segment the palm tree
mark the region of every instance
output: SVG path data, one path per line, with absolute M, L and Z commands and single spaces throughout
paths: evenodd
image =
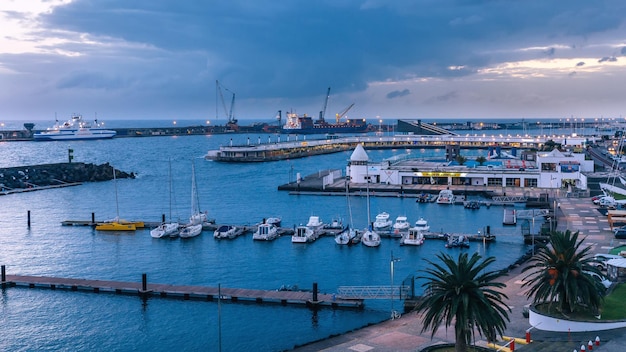
M 588 310 L 595 314 L 598 310 L 603 300 L 606 290 L 600 281 L 600 273 L 596 266 L 595 259 L 590 254 L 590 246 L 580 249 L 581 245 L 585 238 L 578 240 L 579 232 L 572 233 L 569 229 L 564 232 L 557 231 L 551 232 L 549 243 L 541 245 L 537 253 L 530 261 L 528 266 L 524 268 L 522 272 L 531 271 L 525 278 L 523 286 L 531 286 L 526 294 L 528 298 L 533 297 L 533 303 L 547 302 L 557 304 L 558 310 L 562 313 L 573 312 L 577 310 Z
M 484 156 L 481 155 L 476 158 L 476 162 L 478 162 L 481 167 L 487 160 Z
M 495 341 L 496 334 L 502 335 L 509 320 L 508 313 L 511 309 L 502 301 L 508 297 L 499 290 L 506 286 L 504 283 L 494 281 L 504 274 L 500 271 L 485 272 L 486 267 L 495 261 L 495 257 L 489 257 L 480 262 L 482 258 L 478 253 L 474 253 L 468 260 L 468 253 L 460 253 L 457 261 L 447 254 L 441 253 L 436 256 L 444 265 L 426 260 L 431 266 L 425 270 L 427 275 L 419 277 L 427 281 L 421 286 L 425 288 L 425 296 L 416 308 L 418 312 L 425 312 L 422 331 L 431 330 L 431 337 L 435 335 L 439 327 L 443 322 L 447 328 L 454 322 L 455 338 L 455 352 L 466 352 L 474 335 L 474 327 L 478 330 L 479 334 L 486 336 L 488 340 Z
M 461 155 L 458 155 L 455 160 L 456 160 L 459 165 L 463 165 L 467 160 L 467 158 Z

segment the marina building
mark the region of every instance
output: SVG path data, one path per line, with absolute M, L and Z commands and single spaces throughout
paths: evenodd
M 551 189 L 564 188 L 571 192 L 574 188 L 582 190 L 587 190 L 587 178 L 584 174 L 594 172 L 593 160 L 586 160 L 585 153 L 565 152 L 555 149 L 549 152 L 533 151 L 525 151 L 518 157 L 514 154 L 499 152 L 482 163 L 472 160 L 468 160 L 461 165 L 457 162 L 449 158 L 445 160 L 426 160 L 411 158 L 392 158 L 377 162 L 370 161 L 367 153 L 360 143 L 351 155 L 346 171 L 351 184 L 365 183 L 395 185 L 399 186 L 421 184 L 467 186 L 479 188 L 487 186 L 504 187 L 537 188 L 546 188 Z

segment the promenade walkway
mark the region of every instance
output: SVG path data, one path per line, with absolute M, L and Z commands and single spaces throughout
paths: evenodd
M 293 349 L 298 352 L 320 351 L 333 352 L 365 352 L 418 351 L 433 344 L 454 342 L 454 332 L 453 327 L 447 330 L 443 325 L 431 339 L 431 332 L 420 333 L 422 326 L 422 318 L 414 312 L 410 312 L 395 320 L 390 320 Z M 560 198 L 557 214 L 559 220 L 558 230 L 563 231 L 567 229 L 578 231 L 586 238 L 583 245 L 591 245 L 593 253 L 605 253 L 611 248 L 620 244 L 614 239 L 606 217 L 600 214 L 589 198 Z M 556 333 L 533 329 L 530 334 L 534 342 L 528 345 L 516 344 L 516 349 L 526 352 L 537 351 L 554 352 L 558 351 L 569 352 L 580 349 L 581 344 L 585 344 L 599 335 L 602 344 L 593 350 L 603 352 L 623 352 L 626 341 L 626 329 L 586 333 Z M 527 288 L 522 288 L 522 280 L 525 275 L 521 273 L 523 265 L 510 271 L 508 275 L 502 278 L 507 285 L 504 291 L 508 297 L 507 303 L 511 309 L 505 335 L 524 339 L 526 331 L 530 326 L 527 319 L 522 314 L 525 305 L 531 303 L 525 296 Z M 476 340 L 477 345 L 486 346 L 487 340 Z

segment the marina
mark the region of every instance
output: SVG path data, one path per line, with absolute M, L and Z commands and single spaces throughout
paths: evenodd
M 397 286 L 412 276 L 440 252 L 473 251 L 498 257 L 493 269 L 505 269 L 529 250 L 519 229 L 501 225 L 502 207 L 464 209 L 461 201 L 449 206 L 417 202 L 417 196 L 425 192 L 435 196 L 444 185 L 420 184 L 408 185 L 401 190 L 395 185 L 371 184 L 370 200 L 371 218 L 384 211 L 393 219 L 403 214 L 412 225 L 421 217 L 428 220 L 431 232 L 475 234 L 489 225 L 497 240 L 487 243 L 471 240 L 469 248 L 444 248 L 444 241 L 427 239 L 420 245 L 400 245 L 400 239 L 383 237 L 376 248 L 359 245 L 339 245 L 330 233 L 308 243 L 292 243 L 290 235 L 280 236 L 272 241 L 253 241 L 249 234 L 226 240 L 214 239 L 212 231 L 221 225 L 244 226 L 252 230 L 269 215 L 281 218 L 281 228 L 291 230 L 316 215 L 324 224 L 338 218 L 360 231 L 367 229 L 368 219 L 365 182 L 350 186 L 350 207 L 346 206 L 346 184 L 337 178 L 338 193 L 319 182 L 319 187 L 306 194 L 310 175 L 321 175 L 323 170 L 343 168 L 352 153 L 348 151 L 264 164 L 231 164 L 201 160 L 208 150 L 232 143 L 245 143 L 248 135 L 192 136 L 181 138 L 118 138 L 72 144 L 76 162 L 112 163 L 118 169 L 136 172 L 136 179 L 117 179 L 120 206 L 126 218 L 143 220 L 148 227 L 162 223 L 163 214 L 170 214 L 169 158 L 172 162 L 172 220 L 189 218 L 190 182 L 189 159 L 195 158 L 198 192 L 201 205 L 216 222 L 197 236 L 184 241 L 152 238 L 147 229 L 127 233 L 95 231 L 91 226 L 62 226 L 61 222 L 67 219 L 91 225 L 91 213 L 96 220 L 114 218 L 116 207 L 112 182 L 87 182 L 78 187 L 66 187 L 1 196 L 2 208 L 7 209 L 0 241 L 0 261 L 16 275 L 124 282 L 135 282 L 143 272 L 154 282 L 178 286 L 223 287 L 273 291 L 284 285 L 310 288 L 312 282 L 318 282 L 320 292 L 338 292 L 339 287 L 388 286 L 390 253 L 401 259 L 394 267 Z M 145 302 L 125 294 L 95 294 L 91 292 L 13 287 L 4 290 L 2 313 L 11 336 L 40 336 L 43 345 L 71 346 L 81 350 L 108 348 L 113 349 L 121 343 L 132 348 L 176 349 L 183 345 L 191 349 L 213 349 L 218 336 L 217 302 L 205 299 L 149 299 Z M 222 340 L 226 349 L 269 351 L 283 350 L 388 319 L 390 301 L 365 299 L 365 310 L 297 309 L 279 304 L 222 304 Z M 67 143 L 4 143 L 6 154 L 0 167 L 34 165 L 67 160 Z M 480 191 L 501 195 L 503 190 L 511 197 L 516 195 L 515 187 L 481 186 Z M 391 148 L 368 151 L 372 160 L 382 160 L 398 153 Z M 414 151 L 425 158 L 445 156 L 445 147 Z M 450 185 L 456 196 L 476 197 L 469 186 Z M 61 341 L 44 333 L 46 329 L 65 331 Z M 171 324 L 190 323 L 187 331 L 170 330 Z M 34 302 L 47 302 L 33 310 L 21 310 Z M 237 333 L 242 330 L 264 334 L 251 333 L 242 341 Z M 79 329 L 72 329 L 77 318 L 84 322 Z M 295 175 L 306 175 L 301 178 L 299 194 Z M 106 331 L 119 330 L 113 339 Z M 291 190 L 280 190 L 281 185 L 290 185 Z M 10 347 L 21 342 L 10 338 Z M 197 338 L 189 342 L 189 332 Z M 30 212 L 29 227 L 25 216 Z

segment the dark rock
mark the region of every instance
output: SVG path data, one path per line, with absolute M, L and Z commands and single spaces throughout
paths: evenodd
M 56 164 L 49 164 L 28 166 L 7 168 L 0 168 L 0 187 L 9 189 L 56 185 L 66 183 L 74 183 L 91 182 L 108 181 L 113 179 L 113 167 L 109 164 L 96 165 L 91 163 L 60 163 Z M 135 174 L 122 171 L 116 170 L 115 178 L 135 178 Z

